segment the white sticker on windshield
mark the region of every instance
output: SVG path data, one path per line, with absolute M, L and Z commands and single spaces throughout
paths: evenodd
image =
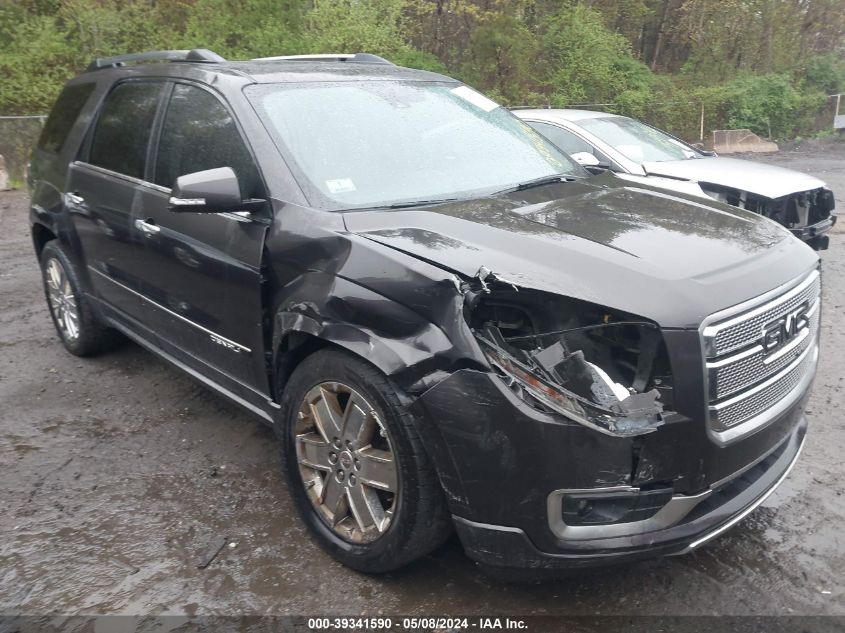
M 343 178 L 339 179 L 325 180 L 328 189 L 330 193 L 344 193 L 357 191 L 352 179 L 348 178 Z
M 489 112 L 501 106 L 497 103 L 478 92 L 466 86 L 461 86 L 451 90 L 452 93 L 481 109 L 485 112 Z

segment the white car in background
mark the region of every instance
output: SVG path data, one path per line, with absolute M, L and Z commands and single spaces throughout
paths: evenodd
M 683 193 L 712 198 L 762 215 L 780 223 L 817 250 L 827 249 L 829 239 L 825 234 L 835 223 L 833 194 L 820 179 L 793 170 L 740 159 L 721 157 L 690 145 L 658 129 L 631 118 L 602 112 L 565 109 L 514 109 L 515 114 L 593 173 L 610 170 L 620 177 Z

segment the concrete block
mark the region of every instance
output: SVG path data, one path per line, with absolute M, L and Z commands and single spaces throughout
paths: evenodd
M 761 139 L 758 135 L 747 129 L 737 129 L 735 130 L 714 130 L 712 133 L 712 146 L 713 150 L 720 154 L 725 154 L 745 152 L 774 152 L 779 150 L 777 144 L 771 141 Z
M 4 157 L 0 154 L 0 191 L 8 190 L 9 186 L 9 180 L 8 171 L 7 171 Z

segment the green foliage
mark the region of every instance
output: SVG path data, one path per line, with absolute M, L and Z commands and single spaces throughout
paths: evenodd
M 632 57 L 629 43 L 624 37 L 610 31 L 605 27 L 599 14 L 583 5 L 577 4 L 573 6 L 567 6 L 548 16 L 541 27 L 541 56 L 546 70 L 543 83 L 552 103 L 611 102 L 625 91 L 647 90 L 650 83 L 650 73 L 646 67 Z
M 727 127 L 732 128 L 748 128 L 760 135 L 772 138 L 782 138 L 793 136 L 806 128 L 811 122 L 810 115 L 825 103 L 825 95 L 819 92 L 801 93 L 791 84 L 789 76 L 784 74 L 770 74 L 759 76 L 744 76 L 727 85 Z
M 845 91 L 845 15 L 838 0 L 545 0 L 0 0 L 0 114 L 46 113 L 64 82 L 81 71 L 96 56 L 163 48 L 209 48 L 231 59 L 300 53 L 369 52 L 385 56 L 399 64 L 456 76 L 506 105 L 608 103 L 606 109 L 641 118 L 690 140 L 699 139 L 702 108 L 706 130 L 728 127 L 748 127 L 761 134 L 782 137 L 812 133 L 829 125 L 830 108 L 823 95 Z
M 502 13 L 482 17 L 470 38 L 467 60 L 461 67 L 462 78 L 470 84 L 481 87 L 490 93 L 491 97 L 507 103 L 518 104 L 531 92 L 533 62 L 537 53 L 537 43 L 525 24 L 515 16 Z
M 124 5 L 116 0 L 62 0 L 51 14 L 37 14 L 0 10 L 4 30 L 9 36 L 0 47 L 0 112 L 46 112 L 55 99 L 63 83 L 87 65 L 94 57 L 119 53 L 128 50 L 161 49 L 170 38 L 166 30 L 158 27 L 161 17 L 152 5 L 138 2 Z
M 364 51 L 388 57 L 408 52 L 409 47 L 402 37 L 403 0 L 315 0 L 313 9 L 307 16 L 308 37 L 305 52 L 321 53 L 330 52 L 357 52 Z
M 830 94 L 845 92 L 845 59 L 835 54 L 826 54 L 811 57 L 804 62 L 803 67 L 799 69 L 799 73 L 803 80 L 803 86 L 809 89 L 821 91 Z
M 303 45 L 302 24 L 304 13 L 301 3 L 291 0 L 197 0 L 185 17 L 184 34 L 176 38 L 180 43 L 178 48 L 208 48 L 227 58 L 238 59 L 300 53 Z
M 448 68 L 433 54 L 415 49 L 407 46 L 404 50 L 400 50 L 391 57 L 391 61 L 401 66 L 444 74 L 449 74 Z

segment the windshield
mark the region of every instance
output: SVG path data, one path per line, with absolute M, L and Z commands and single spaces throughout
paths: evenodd
M 630 160 L 638 164 L 649 162 L 658 162 L 691 159 L 701 157 L 696 151 L 661 131 L 635 120 L 623 117 L 602 117 L 577 121 L 579 125 L 604 142 L 614 148 Z
M 311 204 L 328 210 L 382 206 L 421 201 L 464 198 L 492 193 L 530 180 L 558 174 L 583 176 L 581 168 L 527 125 L 479 93 L 458 84 L 387 81 L 362 81 L 358 82 L 268 84 L 248 86 L 246 93 L 298 178 Z

